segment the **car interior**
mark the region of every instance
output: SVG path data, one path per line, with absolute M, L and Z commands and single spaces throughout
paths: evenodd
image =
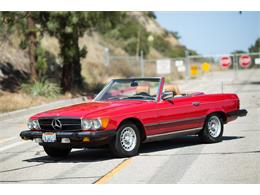
M 186 96 L 188 95 L 183 93 L 181 93 L 179 88 L 178 85 L 168 84 L 169 85 L 165 85 L 164 88 L 163 92 L 172 92 L 173 94 L 173 98 L 181 97 Z
M 172 98 L 176 98 L 188 96 L 188 94 L 186 93 L 181 93 L 179 88 L 178 85 L 168 84 L 164 86 L 164 88 L 163 92 L 172 92 Z M 155 92 L 156 93 L 151 93 L 151 87 L 150 89 L 149 85 L 140 85 L 136 87 L 136 95 L 146 95 L 153 96 L 157 93 Z

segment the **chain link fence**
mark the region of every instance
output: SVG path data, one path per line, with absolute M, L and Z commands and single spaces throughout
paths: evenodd
M 139 56 L 109 56 L 109 61 L 107 64 L 108 69 L 108 73 L 110 77 L 148 77 L 163 76 L 170 80 L 189 79 L 196 78 L 201 76 L 205 74 L 209 74 L 214 71 L 222 71 L 233 70 L 234 72 L 241 71 L 245 69 L 251 69 L 260 68 L 260 53 L 247 53 L 245 54 L 211 55 L 206 55 L 188 56 L 188 55 L 184 58 L 174 58 L 152 59 L 144 59 Z

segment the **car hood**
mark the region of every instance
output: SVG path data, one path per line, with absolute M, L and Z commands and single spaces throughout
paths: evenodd
M 31 119 L 35 119 L 43 117 L 52 117 L 56 116 L 73 117 L 78 117 L 82 118 L 87 117 L 99 117 L 103 115 L 108 115 L 112 112 L 117 111 L 124 109 L 128 109 L 131 107 L 133 107 L 147 102 L 143 101 L 123 100 L 121 101 L 116 101 L 96 102 L 90 102 L 73 105 L 56 109 L 51 110 L 37 114 L 31 117 Z

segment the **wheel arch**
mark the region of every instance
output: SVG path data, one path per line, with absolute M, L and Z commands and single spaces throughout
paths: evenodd
M 142 140 L 143 142 L 146 138 L 146 134 L 144 126 L 140 119 L 139 119 L 135 117 L 131 117 L 123 119 L 119 124 L 118 127 L 122 125 L 123 123 L 130 122 L 134 123 L 137 127 L 140 133 L 141 142 Z
M 206 119 L 211 115 L 216 114 L 221 117 L 225 125 L 227 122 L 227 117 L 225 112 L 221 110 L 216 111 L 218 110 L 210 112 L 209 112 L 206 117 Z

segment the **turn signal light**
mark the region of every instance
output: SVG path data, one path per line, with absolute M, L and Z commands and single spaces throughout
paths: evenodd
M 101 124 L 102 128 L 106 128 L 107 127 L 109 122 L 109 118 L 102 118 L 101 120 Z

